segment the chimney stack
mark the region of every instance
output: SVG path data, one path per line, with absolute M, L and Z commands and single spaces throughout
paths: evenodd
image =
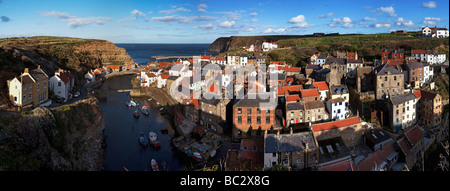
M 38 65 L 38 69 L 40 69 L 40 65 Z
M 29 69 L 27 68 L 25 68 L 24 71 L 24 73 L 29 73 Z

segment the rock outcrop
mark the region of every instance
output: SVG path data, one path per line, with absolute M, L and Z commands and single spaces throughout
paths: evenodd
M 105 124 L 102 110 L 96 98 L 88 98 L 69 105 L 65 105 L 55 109 L 37 108 L 31 111 L 27 114 L 22 114 L 15 123 L 10 126 L 9 130 L 14 132 L 9 145 L 10 149 L 5 149 L 13 155 L 26 155 L 29 160 L 14 163 L 19 166 L 9 167 L 15 170 L 52 170 L 56 171 L 79 170 L 84 170 L 95 171 L 103 169 L 104 150 L 102 145 L 104 141 L 104 128 Z

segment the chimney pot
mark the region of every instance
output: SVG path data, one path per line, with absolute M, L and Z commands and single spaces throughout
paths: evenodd
M 29 69 L 27 68 L 25 68 L 24 71 L 24 73 L 29 73 Z
M 38 69 L 40 69 L 40 65 L 38 65 Z

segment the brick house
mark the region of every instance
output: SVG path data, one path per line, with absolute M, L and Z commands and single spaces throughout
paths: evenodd
M 209 129 L 219 134 L 222 134 L 226 125 L 227 115 L 227 106 L 230 101 L 231 100 L 227 99 L 222 98 L 220 99 L 213 97 L 215 95 L 211 93 L 205 93 L 199 101 L 200 109 L 200 125 L 203 125 Z
M 322 100 L 320 99 L 320 95 L 319 92 L 317 88 L 313 88 L 315 89 L 304 89 L 300 91 L 300 93 L 303 101 L 304 100 L 306 102 L 318 100 Z
M 384 64 L 389 61 L 401 61 L 405 60 L 405 53 L 404 49 L 384 49 L 381 54 L 382 64 Z
M 325 106 L 323 102 L 319 100 L 313 100 L 315 101 L 304 102 L 305 112 L 304 111 L 304 116 L 305 122 L 316 122 L 326 120 L 328 119 L 328 114 L 326 111 Z
M 399 95 L 403 94 L 405 81 L 404 74 L 392 66 L 388 64 L 384 64 L 375 68 L 374 71 L 375 78 L 374 82 L 375 90 L 375 97 L 377 100 L 386 98 L 386 96 L 390 96 Z
M 197 99 L 193 99 L 191 96 L 191 98 L 187 100 L 183 100 L 185 101 L 184 109 L 185 117 L 190 120 L 194 122 L 199 123 L 200 115 L 200 109 L 199 100 Z
M 410 170 L 418 160 L 422 158 L 422 153 L 425 152 L 424 136 L 420 129 L 416 126 L 406 132 L 401 138 L 397 140 L 396 145 L 396 146 L 400 152 L 400 156 L 399 160 L 405 162 L 406 165 Z
M 421 124 L 428 127 L 435 127 L 440 124 L 441 124 L 442 120 L 442 96 L 438 94 L 425 91 L 421 90 L 418 90 L 414 92 L 414 93 L 419 100 L 417 106 L 416 105 L 417 111 L 417 116 L 421 116 L 418 119 Z
M 264 168 L 270 168 L 276 165 L 281 165 L 292 168 L 294 170 L 299 170 L 315 166 L 315 163 L 319 158 L 318 146 L 317 141 L 313 135 L 311 131 L 295 132 L 291 129 L 290 133 L 283 134 L 278 131 L 269 133 L 266 132 L 264 136 Z
M 415 89 L 418 89 L 425 82 L 424 73 L 424 65 L 420 62 L 412 60 L 408 60 L 405 66 L 407 70 L 408 77 L 407 78 L 407 82 L 410 83 L 411 87 Z
M 277 129 L 282 127 L 278 125 L 277 126 L 275 114 L 276 103 L 271 103 L 269 97 L 258 96 L 263 94 L 268 96 L 268 93 L 250 93 L 245 95 L 243 99 L 238 100 L 233 106 L 233 123 L 232 136 L 234 139 L 238 139 L 243 138 L 249 129 L 254 130 L 261 130 L 259 132 L 273 128 Z
M 304 121 L 305 107 L 303 102 L 288 102 L 290 103 L 286 103 L 286 126 L 288 127 L 292 124 L 294 124 L 303 123 Z
M 417 100 L 416 96 L 412 93 L 408 93 L 406 94 L 390 97 L 387 105 L 388 105 L 389 126 L 393 132 L 398 132 L 411 126 L 416 124 L 416 108 Z

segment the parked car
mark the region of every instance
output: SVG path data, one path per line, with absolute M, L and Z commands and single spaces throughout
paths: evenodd
M 74 93 L 73 97 L 77 98 L 82 94 L 79 92 L 75 92 L 77 93 Z

